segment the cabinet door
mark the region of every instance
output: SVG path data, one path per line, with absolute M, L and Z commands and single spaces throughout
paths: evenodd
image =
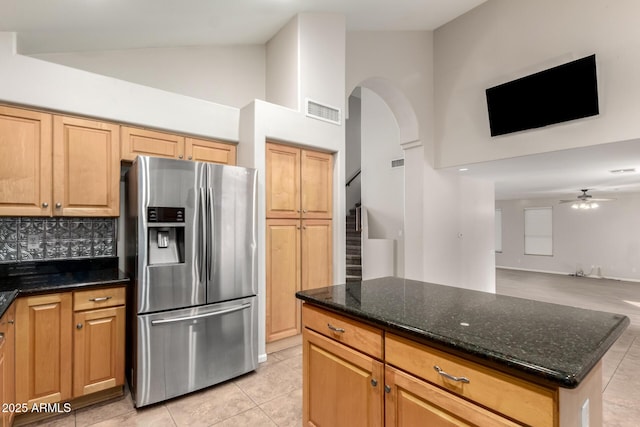
M 188 160 L 209 162 L 230 165 L 236 165 L 236 146 L 234 145 L 213 141 L 191 138 L 185 138 L 185 156 Z
M 307 329 L 304 329 L 303 334 L 303 422 L 304 426 L 358 427 L 374 427 L 383 425 L 384 412 L 383 399 L 383 364 L 375 359 Z
M 301 196 L 302 218 L 317 218 L 328 219 L 332 218 L 333 170 L 333 158 L 332 154 L 306 150 L 302 150 L 301 155 Z
M 271 143 L 266 143 L 266 214 L 267 218 L 300 218 L 300 149 Z
M 54 161 L 53 165 L 54 186 L 53 191 L 54 215 L 73 216 L 119 216 L 119 193 L 120 171 L 119 148 L 119 125 L 64 116 L 54 116 Z
M 125 310 L 123 306 L 74 313 L 75 334 L 74 339 L 73 396 L 78 397 L 124 384 L 124 356 L 125 334 Z
M 519 425 L 511 421 L 428 383 L 387 365 L 385 369 L 385 385 L 390 388 L 390 392 L 385 394 L 385 426 L 412 427 L 421 425 L 433 427 L 474 426 L 506 426 L 514 427 Z
M 332 248 L 333 244 L 332 233 L 332 220 L 302 220 L 302 290 L 306 290 L 316 288 L 328 286 L 333 283 L 332 268 Z
M 0 332 L 2 335 L 0 338 L 0 401 L 3 404 L 10 404 L 15 403 L 15 356 L 14 352 L 15 344 L 15 332 L 14 328 L 15 312 L 15 305 L 12 304 L 0 321 Z M 3 405 L 2 416 L 2 426 L 11 426 L 15 413 L 9 411 Z
M 51 194 L 52 178 L 52 162 L 51 115 L 38 112 L 0 106 L 0 215 L 15 216 L 50 216 L 52 207 Z
M 26 403 L 30 406 L 35 403 L 49 403 L 63 401 L 71 397 L 72 329 L 72 293 L 60 293 L 20 298 L 16 301 L 16 372 L 19 373 L 16 379 L 16 399 L 18 403 Z
M 122 144 L 121 159 L 124 160 L 133 161 L 137 155 L 142 155 L 180 159 L 184 159 L 184 137 L 168 133 L 150 130 L 121 126 L 121 140 Z
M 301 265 L 300 246 L 300 220 L 274 220 L 267 220 L 266 239 L 266 341 L 268 342 L 295 335 L 300 333 L 300 304 L 294 293 L 300 290 L 300 269 Z

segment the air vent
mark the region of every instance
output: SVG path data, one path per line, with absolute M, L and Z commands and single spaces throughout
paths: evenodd
M 339 125 L 341 124 L 341 113 L 340 109 L 318 103 L 309 99 L 306 99 L 306 114 L 307 116 Z
M 395 159 L 391 161 L 391 166 L 392 168 L 403 167 L 404 165 L 404 159 L 402 158 L 400 159 Z

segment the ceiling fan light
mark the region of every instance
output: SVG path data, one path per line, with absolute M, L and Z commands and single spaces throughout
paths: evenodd
M 597 203 L 591 203 L 591 208 L 593 208 L 594 209 L 599 207 L 599 204 Z
M 574 209 L 578 209 L 579 207 L 580 206 L 576 203 L 575 203 L 570 206 Z
M 580 203 L 579 207 L 582 209 L 589 209 L 589 207 L 586 203 L 582 202 L 584 203 Z

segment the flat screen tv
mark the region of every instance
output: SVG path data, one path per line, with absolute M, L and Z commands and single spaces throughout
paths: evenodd
M 592 116 L 599 114 L 595 55 L 585 57 L 487 89 L 486 94 L 491 136 L 496 136 Z

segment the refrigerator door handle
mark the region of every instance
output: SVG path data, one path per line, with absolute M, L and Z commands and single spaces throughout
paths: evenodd
M 205 251 L 207 242 L 205 241 L 206 229 L 206 202 L 205 204 L 206 197 L 205 190 L 201 187 L 199 190 L 198 211 L 199 209 L 197 228 L 196 232 L 197 236 L 197 241 L 196 266 L 198 277 L 198 282 L 202 283 L 205 277 L 206 253 Z
M 192 316 L 188 316 L 172 318 L 153 320 L 151 322 L 152 325 L 157 325 L 185 321 L 216 316 L 234 312 L 244 310 L 252 306 L 248 303 L 242 305 L 233 307 L 226 309 Z
M 207 278 L 209 282 L 211 282 L 213 274 L 215 267 L 214 263 L 215 263 L 217 254 L 216 251 L 216 236 L 214 236 L 215 228 L 215 206 L 214 199 L 213 190 L 210 186 L 208 189 L 208 195 L 207 199 L 208 203 L 208 209 L 209 217 L 207 223 L 210 228 L 207 234 L 207 247 L 208 251 L 207 255 L 208 265 L 208 269 Z

